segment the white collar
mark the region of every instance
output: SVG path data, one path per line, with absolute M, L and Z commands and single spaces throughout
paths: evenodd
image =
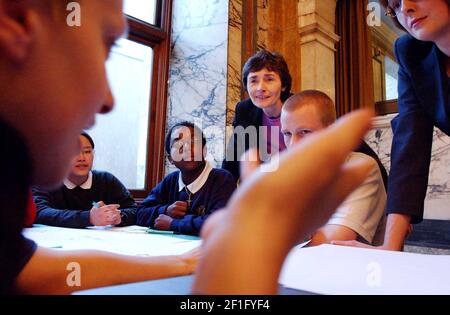
M 92 171 L 90 171 L 88 175 L 88 178 L 83 184 L 79 185 L 79 187 L 85 190 L 91 189 L 92 185 L 92 181 L 93 177 Z M 76 185 L 69 180 L 70 179 L 65 179 L 64 181 L 64 185 L 70 190 L 74 189 L 74 188 L 78 186 Z
M 193 194 L 194 194 L 200 190 L 206 182 L 212 169 L 212 167 L 208 161 L 205 161 L 205 166 L 203 171 L 202 172 L 191 184 L 187 185 L 188 190 Z M 181 171 L 180 171 L 179 175 L 179 179 L 178 183 L 179 187 L 179 191 L 182 191 L 186 186 L 183 181 Z

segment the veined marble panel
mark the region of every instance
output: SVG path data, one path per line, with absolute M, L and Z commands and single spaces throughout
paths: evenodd
M 433 219 L 450 220 L 450 138 L 436 127 L 433 136 L 433 142 L 427 196 L 425 200 L 425 212 L 424 217 L 427 219 Z M 375 120 L 374 128 L 369 133 L 366 138 L 367 142 L 378 155 L 386 168 L 389 172 L 390 166 L 390 154 L 393 135 L 390 123 L 396 114 L 378 117 Z
M 173 4 L 172 39 L 172 47 L 170 65 L 169 98 L 168 113 L 168 127 L 179 121 L 187 120 L 195 123 L 203 130 L 208 141 L 208 159 L 215 166 L 220 164 L 223 158 L 224 150 L 226 114 L 228 34 L 228 11 L 229 3 L 225 0 L 206 1 L 202 0 L 176 0 Z M 166 170 L 171 171 L 172 167 Z

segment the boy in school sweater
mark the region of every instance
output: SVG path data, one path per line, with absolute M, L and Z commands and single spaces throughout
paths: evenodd
M 171 127 L 166 137 L 165 146 L 170 162 L 179 169 L 166 177 L 155 187 L 137 210 L 137 224 L 160 230 L 171 231 L 182 234 L 199 235 L 202 225 L 211 213 L 225 206 L 236 187 L 235 181 L 229 172 L 221 169 L 212 168 L 210 164 L 205 160 L 206 152 L 206 140 L 201 130 L 191 122 L 181 122 Z
M 72 167 L 68 176 L 57 190 L 35 187 L 33 190 L 34 200 L 37 206 L 37 215 L 34 223 L 73 228 L 84 228 L 88 226 L 106 226 L 110 225 L 119 226 L 135 225 L 137 205 L 126 188 L 115 176 L 108 172 L 92 170 L 93 166 L 95 143 L 88 133 L 84 132 L 79 136 L 81 146 L 79 155 L 72 161 Z

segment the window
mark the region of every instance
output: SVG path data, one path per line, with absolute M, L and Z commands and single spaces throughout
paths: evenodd
M 388 55 L 377 47 L 373 47 L 374 52 L 373 53 L 372 60 L 374 80 L 374 96 L 375 102 L 379 102 L 393 100 L 397 99 L 398 95 L 397 88 L 398 74 L 398 70 L 399 66 L 393 58 Z
M 147 23 L 155 25 L 156 20 L 157 16 L 156 16 L 158 1 L 154 0 L 124 0 L 124 12 L 128 15 Z
M 162 179 L 164 168 L 164 138 L 166 114 L 167 88 L 170 41 L 171 0 L 124 0 L 124 8 L 129 26 L 129 33 L 128 38 L 118 41 L 117 46 L 113 48 L 110 58 L 107 63 L 107 72 L 113 94 L 115 98 L 115 108 L 111 114 L 98 116 L 98 123 L 90 132 L 96 144 L 96 153 L 93 168 L 110 172 L 120 179 L 132 193 L 135 198 L 145 198 L 152 187 Z
M 389 57 L 385 55 L 385 62 L 384 60 L 385 68 L 385 94 L 386 94 L 385 98 L 386 100 L 390 100 L 397 99 L 398 97 L 397 85 L 398 79 L 398 71 L 399 67 L 397 63 Z
M 125 186 L 131 189 L 145 189 L 145 175 L 147 158 L 148 124 L 150 93 L 152 74 L 153 48 L 125 39 L 121 39 L 112 51 L 107 66 L 108 77 L 115 97 L 115 108 L 111 114 L 98 116 L 98 123 L 91 133 L 97 144 L 94 165 L 95 169 L 113 170 L 115 176 L 119 178 Z
M 374 96 L 377 114 L 385 114 L 392 113 L 397 111 L 397 99 L 398 95 L 397 91 L 398 71 L 398 65 L 395 60 L 394 51 L 394 44 L 397 38 L 405 34 L 395 26 L 391 19 L 383 15 L 381 17 L 381 26 L 377 26 L 371 27 L 372 35 L 372 57 L 374 89 Z

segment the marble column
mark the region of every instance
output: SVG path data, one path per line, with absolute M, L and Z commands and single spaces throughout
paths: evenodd
M 235 109 L 236 104 L 241 100 L 241 86 L 242 58 L 242 47 L 243 41 L 242 37 L 243 5 L 243 0 L 229 0 L 229 14 L 228 37 L 228 56 L 227 89 L 227 103 L 226 126 L 227 124 L 226 133 L 226 140 L 227 142 L 232 133 L 232 121 L 234 117 Z
M 227 124 L 231 124 L 234 116 L 235 105 L 241 100 L 241 87 L 242 57 L 242 19 L 243 9 L 242 0 L 229 0 L 229 17 L 228 40 L 228 58 L 227 89 Z
M 270 49 L 269 44 L 269 32 L 270 34 L 269 27 L 269 0 L 257 0 L 257 31 L 256 29 L 257 37 L 257 50 Z
M 322 90 L 335 100 L 335 45 L 339 40 L 339 36 L 335 34 L 335 20 L 336 0 L 299 0 L 298 5 L 298 12 L 299 16 L 298 23 L 300 35 L 301 47 L 301 89 L 315 89 Z

